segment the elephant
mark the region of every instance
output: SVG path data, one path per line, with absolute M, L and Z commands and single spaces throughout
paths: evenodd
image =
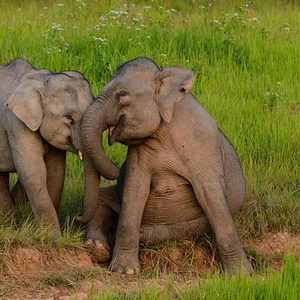
M 84 206 L 98 197 L 100 174 L 94 167 L 85 151 L 81 136 L 81 122 L 84 113 L 93 102 L 94 98 L 88 82 L 81 73 L 74 71 L 67 71 L 59 73 L 53 73 L 47 70 L 37 70 L 27 61 L 23 59 L 15 59 L 8 64 L 0 67 L 0 150 L 1 154 L 0 161 L 0 213 L 5 216 L 12 211 L 14 199 L 13 195 L 20 194 L 24 188 L 32 209 L 37 225 L 49 227 L 49 234 L 54 237 L 61 237 L 61 231 L 57 214 L 59 207 L 64 183 L 65 173 L 66 151 L 77 153 L 83 159 L 85 188 L 84 197 Z M 18 181 L 12 195 L 9 185 L 9 174 L 15 171 L 18 175 Z M 114 165 L 109 168 L 109 172 L 104 171 L 103 175 L 111 179 L 118 177 L 119 171 Z
M 243 249 L 232 217 L 242 206 L 245 196 L 245 180 L 237 153 L 228 139 L 218 127 L 212 116 L 207 112 L 190 92 L 194 79 L 194 72 L 182 67 L 168 67 L 160 69 L 153 61 L 145 57 L 138 57 L 123 64 L 116 70 L 108 84 L 103 87 L 93 104 L 89 107 L 84 116 L 82 126 L 82 136 L 88 154 L 95 167 L 99 166 L 105 154 L 103 147 L 98 141 L 102 139 L 103 130 L 109 129 L 108 140 L 110 145 L 117 141 L 128 146 L 126 160 L 122 166 L 116 184 L 99 190 L 99 197 L 93 209 L 94 213 L 86 218 L 90 220 L 87 225 L 87 243 L 100 250 L 99 260 L 108 261 L 110 257 L 108 234 L 116 213 L 118 218 L 110 267 L 112 271 L 129 274 L 136 274 L 140 272 L 140 265 L 138 257 L 139 243 L 153 244 L 166 241 L 190 238 L 196 239 L 212 231 L 215 236 L 217 246 L 226 274 L 234 274 L 241 271 L 249 275 L 254 271 Z

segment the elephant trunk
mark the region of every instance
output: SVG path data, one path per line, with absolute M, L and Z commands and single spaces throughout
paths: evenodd
M 102 134 L 104 130 L 108 128 L 108 117 L 111 113 L 108 100 L 98 97 L 95 102 L 91 105 L 85 114 L 83 119 L 82 128 L 82 136 L 84 145 L 88 155 L 97 171 L 103 176 L 107 179 L 112 180 L 116 179 L 119 175 L 119 170 L 110 160 L 106 155 L 102 145 Z
M 83 153 L 84 180 L 84 189 L 83 210 L 83 214 L 75 216 L 77 221 L 86 223 L 90 221 L 97 208 L 98 197 L 99 193 L 100 177 L 99 173 L 97 172 L 87 154 Z

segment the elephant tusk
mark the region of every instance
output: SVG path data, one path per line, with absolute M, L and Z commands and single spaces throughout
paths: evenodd
M 83 155 L 81 151 L 78 151 L 78 155 L 81 161 L 82 159 L 83 161 Z
M 109 135 L 112 136 L 113 132 L 113 131 L 115 128 L 115 126 L 109 126 Z

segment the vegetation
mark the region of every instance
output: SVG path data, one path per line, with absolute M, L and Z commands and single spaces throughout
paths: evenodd
M 204 107 L 213 115 L 222 130 L 232 142 L 239 154 L 247 182 L 247 198 L 244 207 L 235 219 L 242 240 L 257 238 L 267 233 L 286 231 L 295 234 L 300 232 L 300 105 L 298 81 L 299 77 L 300 40 L 299 35 L 300 6 L 297 1 L 281 0 L 249 1 L 209 0 L 177 1 L 173 0 L 131 1 L 113 0 L 107 1 L 85 0 L 6 1 L 0 0 L 0 65 L 19 57 L 27 59 L 37 68 L 59 71 L 70 69 L 81 71 L 89 81 L 95 96 L 107 82 L 117 66 L 132 58 L 146 56 L 153 59 L 160 67 L 178 65 L 194 70 L 196 77 L 192 92 Z M 61 242 L 52 241 L 43 234 L 35 232 L 28 204 L 17 205 L 14 219 L 4 218 L 0 220 L 0 270 L 4 264 L 1 260 L 2 254 L 18 245 L 55 245 L 82 247 L 84 230 L 72 220 L 76 213 L 80 212 L 83 190 L 81 162 L 73 154 L 69 154 L 66 180 L 60 213 L 61 224 L 66 230 Z M 199 286 L 195 289 L 206 299 L 219 294 L 219 299 L 275 299 L 277 295 L 270 286 L 278 291 L 291 283 L 288 278 L 299 278 L 299 268 L 295 270 L 289 257 L 285 269 L 279 274 L 272 274 L 263 283 L 256 278 L 230 281 L 224 278 L 214 277 L 208 280 L 205 286 Z M 126 157 L 126 147 L 118 144 L 111 147 L 105 146 L 106 151 L 114 162 L 120 166 Z M 180 299 L 196 299 L 194 291 L 181 291 L 175 294 Z M 233 289 L 245 290 L 244 296 L 230 298 L 227 293 Z M 256 286 L 252 294 L 245 294 L 250 284 Z M 143 299 L 147 296 L 128 296 L 128 299 Z M 103 181 L 101 185 L 108 185 L 112 182 Z M 217 285 L 219 290 L 213 288 Z
M 117 289 L 114 294 L 103 294 L 96 295 L 91 291 L 88 299 L 128 299 L 132 300 L 136 299 L 182 299 L 186 300 L 205 299 L 294 299 L 298 299 L 300 294 L 299 290 L 300 284 L 297 279 L 300 275 L 300 268 L 295 266 L 295 257 L 291 256 L 286 259 L 283 270 L 279 273 L 270 272 L 267 276 L 264 274 L 259 278 L 241 277 L 243 278 L 236 277 L 234 278 L 222 277 L 215 275 L 208 279 L 198 278 L 196 285 L 186 285 L 183 289 L 179 289 L 173 282 L 172 278 L 169 279 L 166 289 L 160 291 L 157 285 L 153 285 L 146 291 L 142 287 L 140 291 L 130 292 L 119 292 Z

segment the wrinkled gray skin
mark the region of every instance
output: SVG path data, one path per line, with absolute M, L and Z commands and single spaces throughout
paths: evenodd
M 64 183 L 66 151 L 76 152 L 80 151 L 84 153 L 80 127 L 83 114 L 94 100 L 88 83 L 80 73 L 71 71 L 60 73 L 51 73 L 46 70 L 37 70 L 25 60 L 17 59 L 6 65 L 0 67 L 0 199 L 0 213 L 6 214 L 11 211 L 14 198 L 18 198 L 24 188 L 31 204 L 35 218 L 38 224 L 44 224 L 50 227 L 50 234 L 56 237 L 61 235 L 57 213 L 59 206 Z M 98 196 L 100 178 L 98 173 L 89 160 L 87 155 L 83 156 L 84 165 L 85 185 L 90 187 L 85 190 L 84 200 L 86 204 Z M 19 179 L 11 194 L 9 190 L 9 176 L 10 172 L 17 172 Z M 115 178 L 119 175 L 114 173 L 114 165 L 111 173 L 103 173 L 110 178 Z M 88 207 L 94 207 L 90 203 Z
M 102 252 L 103 260 L 110 258 L 107 240 L 107 232 L 109 228 L 109 221 L 114 213 L 119 213 L 115 244 L 110 268 L 114 271 L 130 274 L 140 273 L 140 266 L 138 258 L 139 241 L 150 244 L 170 240 L 186 238 L 196 238 L 208 232 L 212 229 L 215 235 L 218 248 L 226 273 L 235 273 L 240 270 L 252 274 L 252 268 L 243 250 L 232 216 L 241 208 L 245 194 L 245 182 L 238 157 L 232 145 L 220 130 L 212 117 L 190 93 L 194 77 L 193 71 L 178 67 L 171 67 L 160 69 L 148 58 L 137 58 L 122 65 L 115 73 L 111 80 L 103 89 L 94 103 L 85 114 L 82 128 L 85 146 L 93 162 L 98 165 L 97 156 L 103 149 L 96 143 L 104 129 L 110 128 L 109 143 L 117 141 L 129 146 L 126 160 L 121 170 L 116 186 L 100 189 L 98 208 L 88 225 L 88 243 L 94 243 Z

